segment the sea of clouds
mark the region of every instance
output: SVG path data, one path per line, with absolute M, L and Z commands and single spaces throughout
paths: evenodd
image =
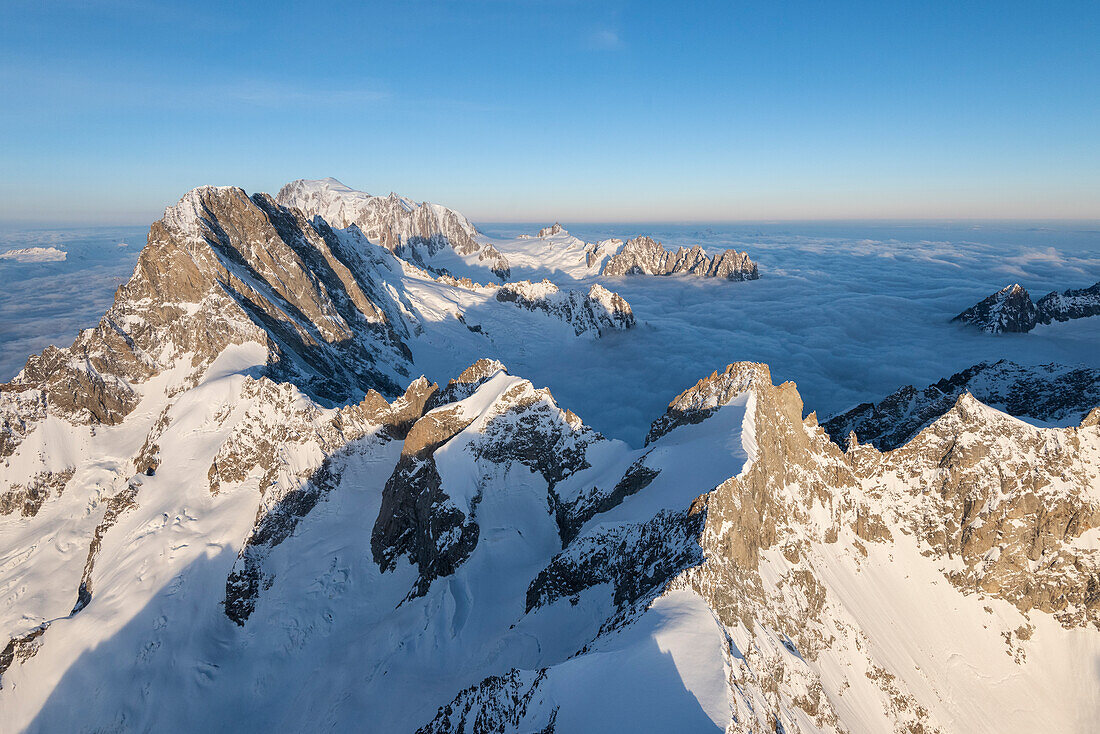
M 1100 281 L 1100 225 L 809 223 L 717 226 L 589 225 L 568 228 L 584 241 L 649 234 L 669 246 L 700 244 L 710 251 L 733 247 L 746 250 L 760 264 L 761 279 L 747 283 L 683 277 L 628 277 L 599 280 L 631 302 L 638 328 L 595 340 L 579 339 L 566 345 L 535 333 L 520 341 L 486 342 L 482 354 L 458 355 L 465 363 L 423 365 L 430 379 L 444 382 L 480 355 L 500 358 L 511 372 L 550 388 L 556 399 L 603 433 L 640 445 L 649 425 L 677 393 L 733 360 L 768 362 L 775 381 L 795 380 L 807 406 L 823 419 L 863 401 L 875 400 L 905 384 L 923 386 L 980 361 L 1008 358 L 1026 364 L 1054 362 L 1100 368 L 1100 317 L 1041 327 L 1024 335 L 991 335 L 949 322 L 954 315 L 1007 284 L 1019 282 L 1037 298 L 1050 291 L 1084 287 Z M 50 343 L 67 346 L 80 328 L 93 326 L 112 301 L 113 291 L 132 271 L 140 245 L 145 228 L 0 233 L 0 252 L 34 246 L 53 247 L 68 253 L 64 261 L 29 263 L 0 259 L 0 380 L 12 378 L 30 354 Z M 481 226 L 487 235 L 500 238 L 535 232 L 542 224 Z M 588 282 L 550 274 L 560 287 L 587 287 Z
M 145 238 L 146 227 L 0 231 L 0 381 L 9 380 L 22 368 L 28 356 L 50 344 L 69 346 L 80 330 L 95 325 L 112 302 L 115 289 L 130 276 Z M 26 250 L 59 253 L 37 257 L 25 255 Z M 14 251 L 20 254 L 4 259 L 3 254 Z
M 1042 327 L 1023 335 L 990 335 L 950 322 L 951 317 L 1007 284 L 1018 281 L 1038 297 L 1050 291 L 1088 286 L 1100 280 L 1100 227 L 949 224 L 804 224 L 656 227 L 649 225 L 574 226 L 569 231 L 587 241 L 648 233 L 669 246 L 700 244 L 710 251 L 731 247 L 747 250 L 761 267 L 758 281 L 725 282 L 687 277 L 626 277 L 602 281 L 630 301 L 638 321 L 636 330 L 574 345 L 566 355 L 538 349 L 537 343 L 500 357 L 514 372 L 551 388 L 556 398 L 600 431 L 639 444 L 649 425 L 678 392 L 731 361 L 748 360 L 769 363 L 774 381 L 795 380 L 807 407 L 824 419 L 863 401 L 875 400 L 905 384 L 923 386 L 978 362 L 1006 358 L 1027 364 L 1054 362 L 1100 367 L 1100 317 Z M 497 235 L 536 231 L 530 228 L 485 227 Z M 567 278 L 555 278 L 563 288 L 572 285 Z

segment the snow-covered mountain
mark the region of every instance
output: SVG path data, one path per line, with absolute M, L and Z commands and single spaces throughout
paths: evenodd
M 876 403 L 864 403 L 831 418 L 822 425 L 839 445 L 844 446 L 851 432 L 855 432 L 859 441 L 872 444 L 880 450 L 894 449 L 907 442 L 928 425 L 951 409 L 963 393 L 968 393 L 984 403 L 1021 418 L 1053 425 L 1077 424 L 1095 407 L 1100 405 L 1100 370 L 1054 364 L 1027 367 L 1003 359 L 995 363 L 980 363 L 919 390 L 911 385 L 904 386 Z
M 30 247 L 28 248 L 15 248 L 0 253 L 0 260 L 9 260 L 24 263 L 59 262 L 67 259 L 67 253 L 54 247 Z
M 670 251 L 648 236 L 640 236 L 625 242 L 620 239 L 608 239 L 589 244 L 570 234 L 559 222 L 539 230 L 536 237 L 521 235 L 516 241 L 498 244 L 513 264 L 535 271 L 546 269 L 566 273 L 578 279 L 598 274 L 609 277 L 629 275 L 668 275 L 681 274 L 702 277 L 716 277 L 729 280 L 754 280 L 759 278 L 759 268 L 746 252 L 728 249 L 709 257 L 699 245 Z
M 384 247 L 404 259 L 435 274 L 476 279 L 487 275 L 505 281 L 513 277 L 537 281 L 555 272 L 564 273 L 578 280 L 600 275 L 611 277 L 633 274 L 663 275 L 682 274 L 738 280 L 758 279 L 759 267 L 746 253 L 728 249 L 711 257 L 698 245 L 672 252 L 645 235 L 625 242 L 616 238 L 590 244 L 570 234 L 559 222 L 543 228 L 533 237 L 524 234 L 512 240 L 494 240 L 480 233 L 463 214 L 435 203 L 419 203 L 393 193 L 383 197 L 355 190 L 332 178 L 317 180 L 297 180 L 283 186 L 275 200 L 280 205 L 299 209 L 307 218 L 320 217 L 335 228 L 357 227 L 370 242 Z
M 627 241 L 618 252 L 607 261 L 602 270 L 604 275 L 626 275 L 637 274 L 658 275 L 687 274 L 705 277 L 717 277 L 732 280 L 753 280 L 759 278 L 758 267 L 749 257 L 747 253 L 730 249 L 709 258 L 698 244 L 689 249 L 681 247 L 674 253 L 666 249 L 658 242 L 644 236 Z
M 25 368 L 0 393 L 0 456 L 9 455 L 35 423 L 51 415 L 80 424 L 116 424 L 138 406 L 151 379 L 171 372 L 171 390 L 181 391 L 196 383 L 226 349 L 248 345 L 251 366 L 278 381 L 292 382 L 314 399 L 329 405 L 355 400 L 372 390 L 388 396 L 400 395 L 412 367 L 414 347 L 470 337 L 490 338 L 496 323 L 511 333 L 516 327 L 554 331 L 547 315 L 573 334 L 597 335 L 606 330 L 633 326 L 628 303 L 604 289 L 519 300 L 512 296 L 516 287 L 482 286 L 468 280 L 432 276 L 368 241 L 355 225 L 336 230 L 318 216 L 307 221 L 300 209 L 281 207 L 267 194 L 248 195 L 239 188 L 204 187 L 191 191 L 154 224 L 133 274 L 96 328 L 83 331 L 69 349 L 50 348 L 28 360 Z M 561 307 L 562 297 L 576 307 Z
M 167 210 L 109 312 L 68 349 L 48 349 L 0 391 L 0 637 L 0 703 L 5 729 L 34 731 L 537 731 L 918 732 L 1091 731 L 1100 706 L 1100 408 L 1072 426 L 1034 427 L 960 391 L 946 410 L 892 452 L 854 442 L 843 452 L 803 406 L 794 383 L 774 384 L 767 365 L 737 361 L 674 397 L 638 447 L 601 435 L 549 393 L 490 358 L 456 365 L 438 384 L 416 374 L 498 340 L 632 338 L 630 304 L 597 283 L 580 292 L 530 280 L 489 286 L 424 270 L 347 221 L 230 188 L 202 188 Z M 962 382 L 973 387 L 1006 379 L 1013 367 L 989 365 Z M 561 229 L 530 240 L 533 248 L 576 248 Z M 401 231 L 402 214 L 386 215 L 376 231 Z
M 385 197 L 372 195 L 352 189 L 332 177 L 320 180 L 296 180 L 284 186 L 275 199 L 279 204 L 300 209 L 307 217 L 320 216 L 331 225 L 342 229 L 355 224 L 369 240 L 419 265 L 448 272 L 446 264 L 452 260 L 447 255 L 455 254 L 464 258 L 475 258 L 500 278 L 505 280 L 510 274 L 509 262 L 494 247 L 482 238 L 465 216 L 444 206 L 427 202 L 419 203 L 393 193 Z
M 1026 289 L 1017 284 L 1009 285 L 958 315 L 951 320 L 973 325 L 988 333 L 1017 332 L 1028 332 L 1040 324 L 1050 324 L 1056 321 L 1061 322 L 1100 314 L 1100 282 L 1083 289 L 1069 289 L 1064 292 L 1053 291 L 1034 303 Z

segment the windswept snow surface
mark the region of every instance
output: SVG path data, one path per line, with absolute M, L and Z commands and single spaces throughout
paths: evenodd
M 498 358 L 514 372 L 545 386 L 600 432 L 639 445 L 653 417 L 662 413 L 667 399 L 709 371 L 736 360 L 766 361 L 777 380 L 794 380 L 809 407 L 825 417 L 866 401 L 874 401 L 906 384 L 928 384 L 979 362 L 1007 358 L 1022 364 L 1058 363 L 1100 367 L 1100 317 L 1040 326 L 1028 334 L 990 337 L 949 321 L 956 314 L 1012 280 L 1034 293 L 1088 286 L 1100 279 L 1100 225 L 989 223 L 827 223 L 684 226 L 642 224 L 566 225 L 568 232 L 544 238 L 532 237 L 547 223 L 479 224 L 481 234 L 511 262 L 511 281 L 548 279 L 564 289 L 585 290 L 597 281 L 626 298 L 639 324 L 628 332 L 563 344 L 561 337 L 527 330 L 503 337 L 507 324 L 497 325 L 499 338 L 429 338 L 413 348 L 417 367 L 434 380 L 445 380 L 480 357 Z M 141 239 L 130 231 L 90 233 L 82 256 L 76 240 L 64 239 L 69 260 L 49 266 L 0 263 L 0 379 L 9 379 L 43 343 L 69 344 L 79 327 L 93 325 L 109 303 L 113 289 L 131 270 L 139 248 L 115 248 L 118 238 Z M 729 247 L 746 250 L 760 266 L 761 279 L 741 284 L 686 277 L 599 277 L 599 262 L 587 267 L 583 243 L 626 238 L 647 233 L 669 248 L 699 244 L 712 253 Z M 499 280 L 472 256 L 464 265 L 453 255 L 452 271 L 487 284 Z M 57 232 L 4 237 L 0 248 L 33 246 L 62 241 Z

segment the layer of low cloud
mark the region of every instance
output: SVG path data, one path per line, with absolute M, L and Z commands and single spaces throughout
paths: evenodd
M 1059 362 L 1100 367 L 1100 317 L 1057 324 L 1027 334 L 991 336 L 950 322 L 951 317 L 1010 282 L 1018 281 L 1035 294 L 1090 285 L 1100 280 L 1100 253 L 1095 252 L 1094 233 L 1067 228 L 1036 231 L 1006 225 L 1000 228 L 803 225 L 656 227 L 642 225 L 585 227 L 565 225 L 585 240 L 650 233 L 669 246 L 700 244 L 711 251 L 731 247 L 747 250 L 761 266 L 761 280 L 739 283 L 689 278 L 624 277 L 603 282 L 629 300 L 639 322 L 636 329 L 595 340 L 560 341 L 529 333 L 520 341 L 477 342 L 476 348 L 455 346 L 449 358 L 422 367 L 434 381 L 445 381 L 481 356 L 499 357 L 513 373 L 550 388 L 557 400 L 604 434 L 640 444 L 649 426 L 676 394 L 730 361 L 751 360 L 770 364 L 775 381 L 795 380 L 807 406 L 824 418 L 861 402 L 878 399 L 904 384 L 926 385 L 976 363 L 1007 358 L 1023 363 Z M 29 355 L 49 343 L 69 345 L 79 329 L 94 325 L 111 302 L 114 289 L 132 270 L 139 248 L 117 248 L 120 239 L 138 236 L 132 232 L 102 232 L 87 241 L 66 232 L 69 261 L 57 264 L 61 271 L 13 278 L 0 293 L 0 380 L 10 379 Z M 531 231 L 529 226 L 493 229 L 489 235 L 514 235 Z M 53 246 L 53 242 L 28 239 L 19 246 Z M 562 287 L 587 287 L 559 276 Z M 28 269 L 44 266 L 0 265 Z

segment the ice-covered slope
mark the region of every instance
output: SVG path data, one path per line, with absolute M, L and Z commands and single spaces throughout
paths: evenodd
M 301 209 L 308 217 L 320 216 L 331 225 L 340 228 L 356 225 L 369 240 L 419 265 L 459 275 L 469 275 L 457 269 L 456 264 L 467 261 L 480 263 L 503 280 L 510 276 L 509 263 L 476 229 L 462 214 L 438 204 L 418 203 L 393 193 L 385 197 L 372 195 L 352 189 L 332 178 L 317 180 L 296 180 L 284 186 L 276 198 L 281 205 Z
M 603 438 L 543 391 L 485 359 L 442 388 L 419 379 L 390 404 L 376 394 L 342 408 L 321 407 L 293 385 L 247 375 L 248 347 L 232 347 L 192 387 L 175 396 L 154 392 L 118 425 L 95 430 L 51 420 L 35 428 L 7 461 L 6 475 L 30 478 L 52 470 L 53 490 L 33 517 L 3 519 L 3 622 L 11 640 L 0 660 L 0 697 L 10 726 L 38 731 L 193 729 L 232 725 L 239 730 L 314 731 L 318 726 L 386 731 L 594 731 L 625 726 L 640 731 L 1000 731 L 1041 727 L 1084 732 L 1100 712 L 1097 600 L 1100 434 L 1095 415 L 1076 428 L 1037 429 L 966 398 L 906 446 L 888 455 L 863 446 L 843 454 L 804 410 L 793 384 L 774 386 L 764 365 L 740 363 L 712 375 L 671 402 L 641 450 Z

